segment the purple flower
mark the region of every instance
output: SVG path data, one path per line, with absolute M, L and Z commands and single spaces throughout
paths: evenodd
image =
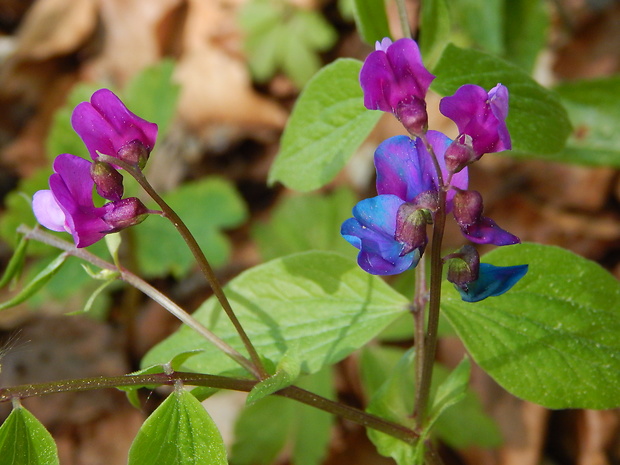
M 49 182 L 50 190 L 42 190 L 35 193 L 33 199 L 33 210 L 38 222 L 47 228 L 56 231 L 65 231 L 72 234 L 76 247 L 85 247 L 98 241 L 107 234 L 137 223 L 144 219 L 148 211 L 138 199 L 132 198 L 109 203 L 101 207 L 95 207 L 93 202 L 92 195 L 94 184 L 90 174 L 91 162 L 70 154 L 61 154 L 55 160 L 53 165 L 54 173 L 50 177 Z
M 386 38 L 377 43 L 375 51 L 369 54 L 365 61 L 360 73 L 360 83 L 364 93 L 364 104 L 366 108 L 373 110 L 379 110 L 393 113 L 412 134 L 419 134 L 426 131 L 428 116 L 427 118 L 425 98 L 427 91 L 434 77 L 424 66 L 418 46 L 412 39 L 404 38 L 392 43 L 390 39 Z
M 141 118 L 130 112 L 118 97 L 108 89 L 100 89 L 92 95 L 90 102 L 83 102 L 78 105 L 73 112 L 71 120 L 74 129 L 82 139 L 87 147 L 92 158 L 96 161 L 99 153 L 122 159 L 130 164 L 143 166 L 155 144 L 157 133 L 157 125 Z
M 454 209 L 453 213 L 463 235 L 472 242 L 480 244 L 493 244 L 499 246 L 515 244 L 519 243 L 520 239 L 516 236 L 500 228 L 492 219 L 482 216 L 483 208 L 483 203 L 482 196 L 476 191 L 460 190 L 455 194 L 454 201 Z
M 439 108 L 441 113 L 455 122 L 460 134 L 457 140 L 462 143 L 465 141 L 464 136 L 469 136 L 475 153 L 479 159 L 483 154 L 502 151 L 511 149 L 511 139 L 505 122 L 508 112 L 509 93 L 506 87 L 500 84 L 497 85 L 487 93 L 481 86 L 469 84 L 459 88 L 453 96 L 445 97 L 441 100 Z
M 375 153 L 374 161 L 377 173 L 376 187 L 378 194 L 390 194 L 395 195 L 407 202 L 412 202 L 424 192 L 438 192 L 440 188 L 438 178 L 432 159 L 421 138 L 412 139 L 406 136 L 395 136 L 381 143 Z M 444 158 L 445 151 L 452 141 L 442 133 L 435 131 L 428 131 L 427 138 L 438 160 L 444 180 L 447 180 L 448 174 Z M 450 182 L 450 186 L 460 189 L 466 189 L 468 184 L 468 169 L 464 169 L 453 175 Z M 452 207 L 452 200 L 455 193 L 451 188 L 447 193 L 448 212 Z
M 353 209 L 354 218 L 346 219 L 341 228 L 341 233 L 348 242 L 360 250 L 358 257 L 358 265 L 368 273 L 378 275 L 389 275 L 398 274 L 417 265 L 424 248 L 426 241 L 421 244 L 414 244 L 409 241 L 400 241 L 396 239 L 399 219 L 403 220 L 401 207 L 406 204 L 402 199 L 394 195 L 380 195 L 375 197 L 360 201 Z
M 478 278 L 474 281 L 464 284 L 454 286 L 460 294 L 462 299 L 467 302 L 477 302 L 492 296 L 498 296 L 510 290 L 528 271 L 528 265 L 521 265 L 505 267 L 500 267 L 485 263 L 480 263 L 479 268 Z

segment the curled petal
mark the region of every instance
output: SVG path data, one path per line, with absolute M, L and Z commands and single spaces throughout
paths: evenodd
M 461 135 L 467 135 L 471 137 L 474 152 L 480 157 L 485 153 L 497 152 L 511 149 L 511 139 L 505 121 L 508 111 L 508 89 L 504 86 L 499 84 L 487 93 L 482 87 L 470 83 L 459 88 L 454 95 L 441 99 L 440 108 L 441 113 L 455 122 Z
M 528 265 L 521 265 L 505 267 L 500 267 L 484 263 L 480 263 L 478 279 L 462 287 L 454 285 L 465 302 L 477 302 L 492 296 L 498 296 L 510 290 L 528 271 Z
M 157 133 L 157 125 L 141 118 L 131 112 L 114 93 L 107 89 L 100 89 L 92 95 L 90 102 L 83 102 L 76 107 L 72 115 L 71 121 L 74 129 L 82 139 L 87 147 L 93 159 L 97 159 L 99 153 L 117 157 L 120 149 L 129 144 L 138 142 L 149 154 L 155 144 Z
M 493 244 L 499 246 L 510 245 L 520 243 L 520 239 L 516 236 L 499 227 L 493 220 L 487 217 L 481 217 L 478 221 L 472 224 L 466 225 L 459 224 L 461 231 L 464 236 L 472 242 L 479 244 Z
M 418 249 L 407 251 L 407 244 L 399 242 L 395 238 L 398 209 L 405 203 L 399 198 L 392 195 L 381 195 L 376 197 L 360 201 L 353 209 L 354 218 L 350 218 L 343 223 L 341 233 L 349 243 L 360 250 L 358 257 L 358 263 L 366 272 L 377 275 L 390 275 L 400 273 L 416 265 L 422 252 Z

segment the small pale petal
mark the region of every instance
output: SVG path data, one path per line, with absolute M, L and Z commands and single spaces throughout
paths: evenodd
M 43 226 L 51 230 L 61 232 L 67 231 L 65 227 L 65 214 L 56 201 L 51 190 L 42 190 L 35 193 L 33 197 L 33 201 L 32 205 L 34 214 L 38 222 Z

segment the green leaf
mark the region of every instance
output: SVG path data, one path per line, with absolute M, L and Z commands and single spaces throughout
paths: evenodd
M 307 194 L 288 197 L 277 205 L 269 222 L 256 224 L 252 230 L 252 236 L 257 242 L 262 258 L 267 260 L 290 254 L 314 249 L 335 251 L 354 257 L 358 251 L 344 240 L 338 232 L 343 222 L 350 217 L 352 208 L 356 202 L 356 197 L 349 188 L 340 188 L 328 195 L 316 194 Z
M 459 402 L 465 397 L 471 373 L 471 366 L 469 359 L 465 358 L 461 362 L 438 386 L 436 391 L 432 399 L 428 423 L 425 427 L 425 431 L 429 432 L 439 417 L 448 409 Z
M 591 165 L 620 167 L 620 135 L 617 130 L 620 120 L 620 77 L 615 77 L 565 83 L 555 88 L 567 110 L 573 124 L 574 130 L 569 139 L 565 150 L 544 157 L 558 161 Z M 529 156 L 529 154 L 519 154 Z
M 545 47 L 550 20 L 549 4 L 538 0 L 504 0 L 505 15 L 504 28 L 505 58 L 518 65 L 526 72 L 532 72 L 539 53 Z
M 510 106 L 507 123 L 511 135 L 514 151 L 519 151 L 540 154 L 554 153 L 563 149 L 566 139 L 570 133 L 571 127 L 566 111 L 555 94 L 539 85 L 517 66 L 479 51 L 462 49 L 448 44 L 433 72 L 437 77 L 433 83 L 433 89 L 443 95 L 451 95 L 462 85 L 471 83 L 479 85 L 488 90 L 500 83 L 506 86 L 510 93 Z
M 619 407 L 620 377 L 620 317 L 620 285 L 616 279 L 597 264 L 560 248 L 533 244 L 524 244 L 499 248 L 484 256 L 484 261 L 501 266 L 529 263 L 529 272 L 515 287 L 502 296 L 490 298 L 475 304 L 464 303 L 449 283 L 444 288 L 442 310 L 477 363 L 501 385 L 516 396 L 549 408 L 578 408 L 603 409 Z
M 229 241 L 218 229 L 239 226 L 245 219 L 248 213 L 241 197 L 229 182 L 218 178 L 208 178 L 186 184 L 163 196 L 166 201 L 185 222 L 213 267 L 221 266 L 227 261 L 230 251 Z M 171 223 L 163 218 L 154 216 L 132 230 L 136 234 L 137 256 L 142 272 L 149 276 L 160 276 L 170 272 L 177 277 L 184 276 L 194 263 L 193 256 Z
M 231 465 L 271 465 L 277 456 L 288 444 L 291 449 L 295 465 L 319 465 L 325 456 L 330 437 L 331 416 L 323 411 L 277 396 L 264 397 L 242 411 L 235 425 L 235 441 L 232 448 Z M 330 370 L 326 369 L 315 374 L 299 379 L 299 386 L 330 399 L 334 399 L 333 382 Z M 274 421 L 274 412 L 277 412 L 277 421 Z
M 0 279 L 0 289 L 16 279 L 22 271 L 29 241 L 25 236 L 22 236 L 5 270 Z
M 421 5 L 420 37 L 419 41 L 421 53 L 428 68 L 432 68 L 436 63 L 442 52 L 449 42 L 450 38 L 451 27 L 450 12 L 448 7 L 447 0 L 425 0 Z
M 274 361 L 281 359 L 289 347 L 298 345 L 303 373 L 313 373 L 342 359 L 377 335 L 388 324 L 406 311 L 407 300 L 391 288 L 381 278 L 364 273 L 354 261 L 335 253 L 312 251 L 277 259 L 246 271 L 234 279 L 225 287 L 225 291 L 237 316 L 260 355 Z M 178 353 L 204 347 L 204 352 L 187 361 L 185 368 L 199 372 L 215 374 L 238 368 L 235 362 L 208 343 L 188 327 L 182 328 L 150 351 L 142 362 L 144 366 L 164 363 Z M 243 346 L 233 327 L 214 298 L 210 298 L 192 315 L 237 350 L 244 351 Z
M 317 52 L 330 48 L 336 42 L 337 34 L 333 27 L 317 12 L 296 7 L 292 4 L 273 2 L 269 0 L 253 0 L 246 3 L 240 14 L 240 23 L 245 32 L 245 47 L 248 57 L 250 68 L 255 79 L 263 83 L 273 76 L 278 69 L 282 70 L 294 81 L 297 86 L 302 87 L 321 66 L 321 62 Z
M 410 416 L 413 410 L 414 382 L 413 378 L 415 357 L 413 347 L 404 353 L 382 385 L 373 395 L 367 407 L 368 412 L 411 428 L 415 426 L 414 421 Z M 421 464 L 420 450 L 415 446 L 402 441 L 384 433 L 368 428 L 367 433 L 379 453 L 387 457 L 391 457 L 400 465 Z
M 217 427 L 205 409 L 196 398 L 182 388 L 178 388 L 152 413 L 142 426 L 130 448 L 128 465 L 161 464 L 192 465 L 227 465 L 226 452 L 223 441 Z
M 165 59 L 144 69 L 129 82 L 123 92 L 123 102 L 132 112 L 144 119 L 158 124 L 158 135 L 159 139 L 166 134 L 169 124 L 176 112 L 178 98 L 180 86 L 171 82 L 175 66 L 174 60 Z
M 461 0 L 457 2 L 451 2 L 452 11 L 454 15 L 455 19 L 454 23 L 462 27 L 467 37 L 469 37 L 472 43 L 471 45 L 481 48 L 495 55 L 502 55 L 504 51 L 503 31 L 504 19 L 503 13 L 504 0 Z
M 292 350 L 288 350 L 278 364 L 275 374 L 259 382 L 253 387 L 246 400 L 246 405 L 251 405 L 257 401 L 265 397 L 293 384 L 299 376 L 301 371 L 301 366 L 296 347 Z
M 387 18 L 385 0 L 354 0 L 353 4 L 354 6 L 353 12 L 358 31 L 363 41 L 370 45 L 374 46 L 375 42 L 387 37 L 391 37 Z
M 59 464 L 58 454 L 56 445 L 51 435 L 39 421 L 28 411 L 20 406 L 13 410 L 0 428 L 0 465 L 54 465 Z
M 40 290 L 58 271 L 64 263 L 68 256 L 64 251 L 55 259 L 51 262 L 39 273 L 22 289 L 13 297 L 9 300 L 0 304 L 0 311 L 13 307 L 25 301 Z
M 414 381 L 413 354 L 407 353 L 402 349 L 389 346 L 366 346 L 362 351 L 360 363 L 363 387 L 368 396 L 372 399 L 373 407 L 380 415 L 386 415 L 394 421 L 409 425 L 409 415 L 413 408 Z M 463 448 L 471 446 L 494 447 L 502 443 L 499 429 L 490 417 L 484 413 L 481 403 L 477 396 L 471 389 L 467 389 L 464 399 L 443 410 L 436 420 L 432 433 L 454 448 Z M 394 441 L 389 437 L 369 430 L 374 437 L 373 442 L 382 446 L 388 455 L 392 449 L 406 463 L 413 454 L 411 447 L 399 441 Z M 444 366 L 435 363 L 433 371 L 433 381 L 431 387 L 431 399 L 437 399 L 437 386 L 443 385 L 450 374 Z M 467 424 L 467 428 L 462 427 Z
M 288 187 L 301 191 L 308 191 L 319 188 L 332 180 L 363 141 L 375 125 L 381 115 L 380 111 L 370 112 L 363 105 L 363 94 L 358 82 L 358 77 L 362 63 L 352 59 L 339 59 L 319 71 L 308 84 L 298 99 L 285 129 L 281 142 L 281 148 L 269 174 L 269 183 L 281 182 Z

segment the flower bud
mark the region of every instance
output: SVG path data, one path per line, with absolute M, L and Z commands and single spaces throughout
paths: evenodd
M 140 140 L 134 140 L 123 145 L 118 151 L 116 157 L 131 165 L 137 166 L 141 169 L 143 169 L 149 157 L 150 151 Z
M 90 174 L 95 184 L 97 192 L 100 196 L 108 200 L 117 201 L 121 199 L 123 194 L 123 176 L 108 163 L 100 161 L 94 161 L 90 167 Z
M 416 205 L 409 203 L 405 203 L 398 208 L 396 223 L 396 229 L 394 238 L 399 242 L 403 244 L 403 248 L 401 252 L 401 256 L 411 252 L 415 249 L 424 249 L 428 241 L 426 230 L 427 225 L 432 223 L 431 213 L 425 209 L 421 209 Z
M 467 166 L 475 161 L 479 158 L 476 154 L 473 149 L 471 136 L 464 134 L 453 141 L 447 149 L 444 155 L 448 171 L 452 173 L 457 173 Z
M 449 261 L 447 277 L 448 281 L 454 284 L 464 291 L 468 291 L 468 284 L 477 280 L 479 274 L 480 260 L 479 255 L 476 249 L 470 245 L 464 245 L 458 252 L 451 254 L 446 257 Z
M 481 194 L 479 192 L 471 190 L 458 190 L 453 199 L 453 213 L 456 220 L 460 226 L 465 226 L 474 224 L 480 221 L 483 209 L 483 202 Z
M 107 210 L 102 219 L 114 229 L 110 232 L 116 232 L 131 226 L 137 225 L 146 219 L 149 211 L 145 205 L 136 197 L 130 197 L 114 202 L 108 204 L 104 206 Z

